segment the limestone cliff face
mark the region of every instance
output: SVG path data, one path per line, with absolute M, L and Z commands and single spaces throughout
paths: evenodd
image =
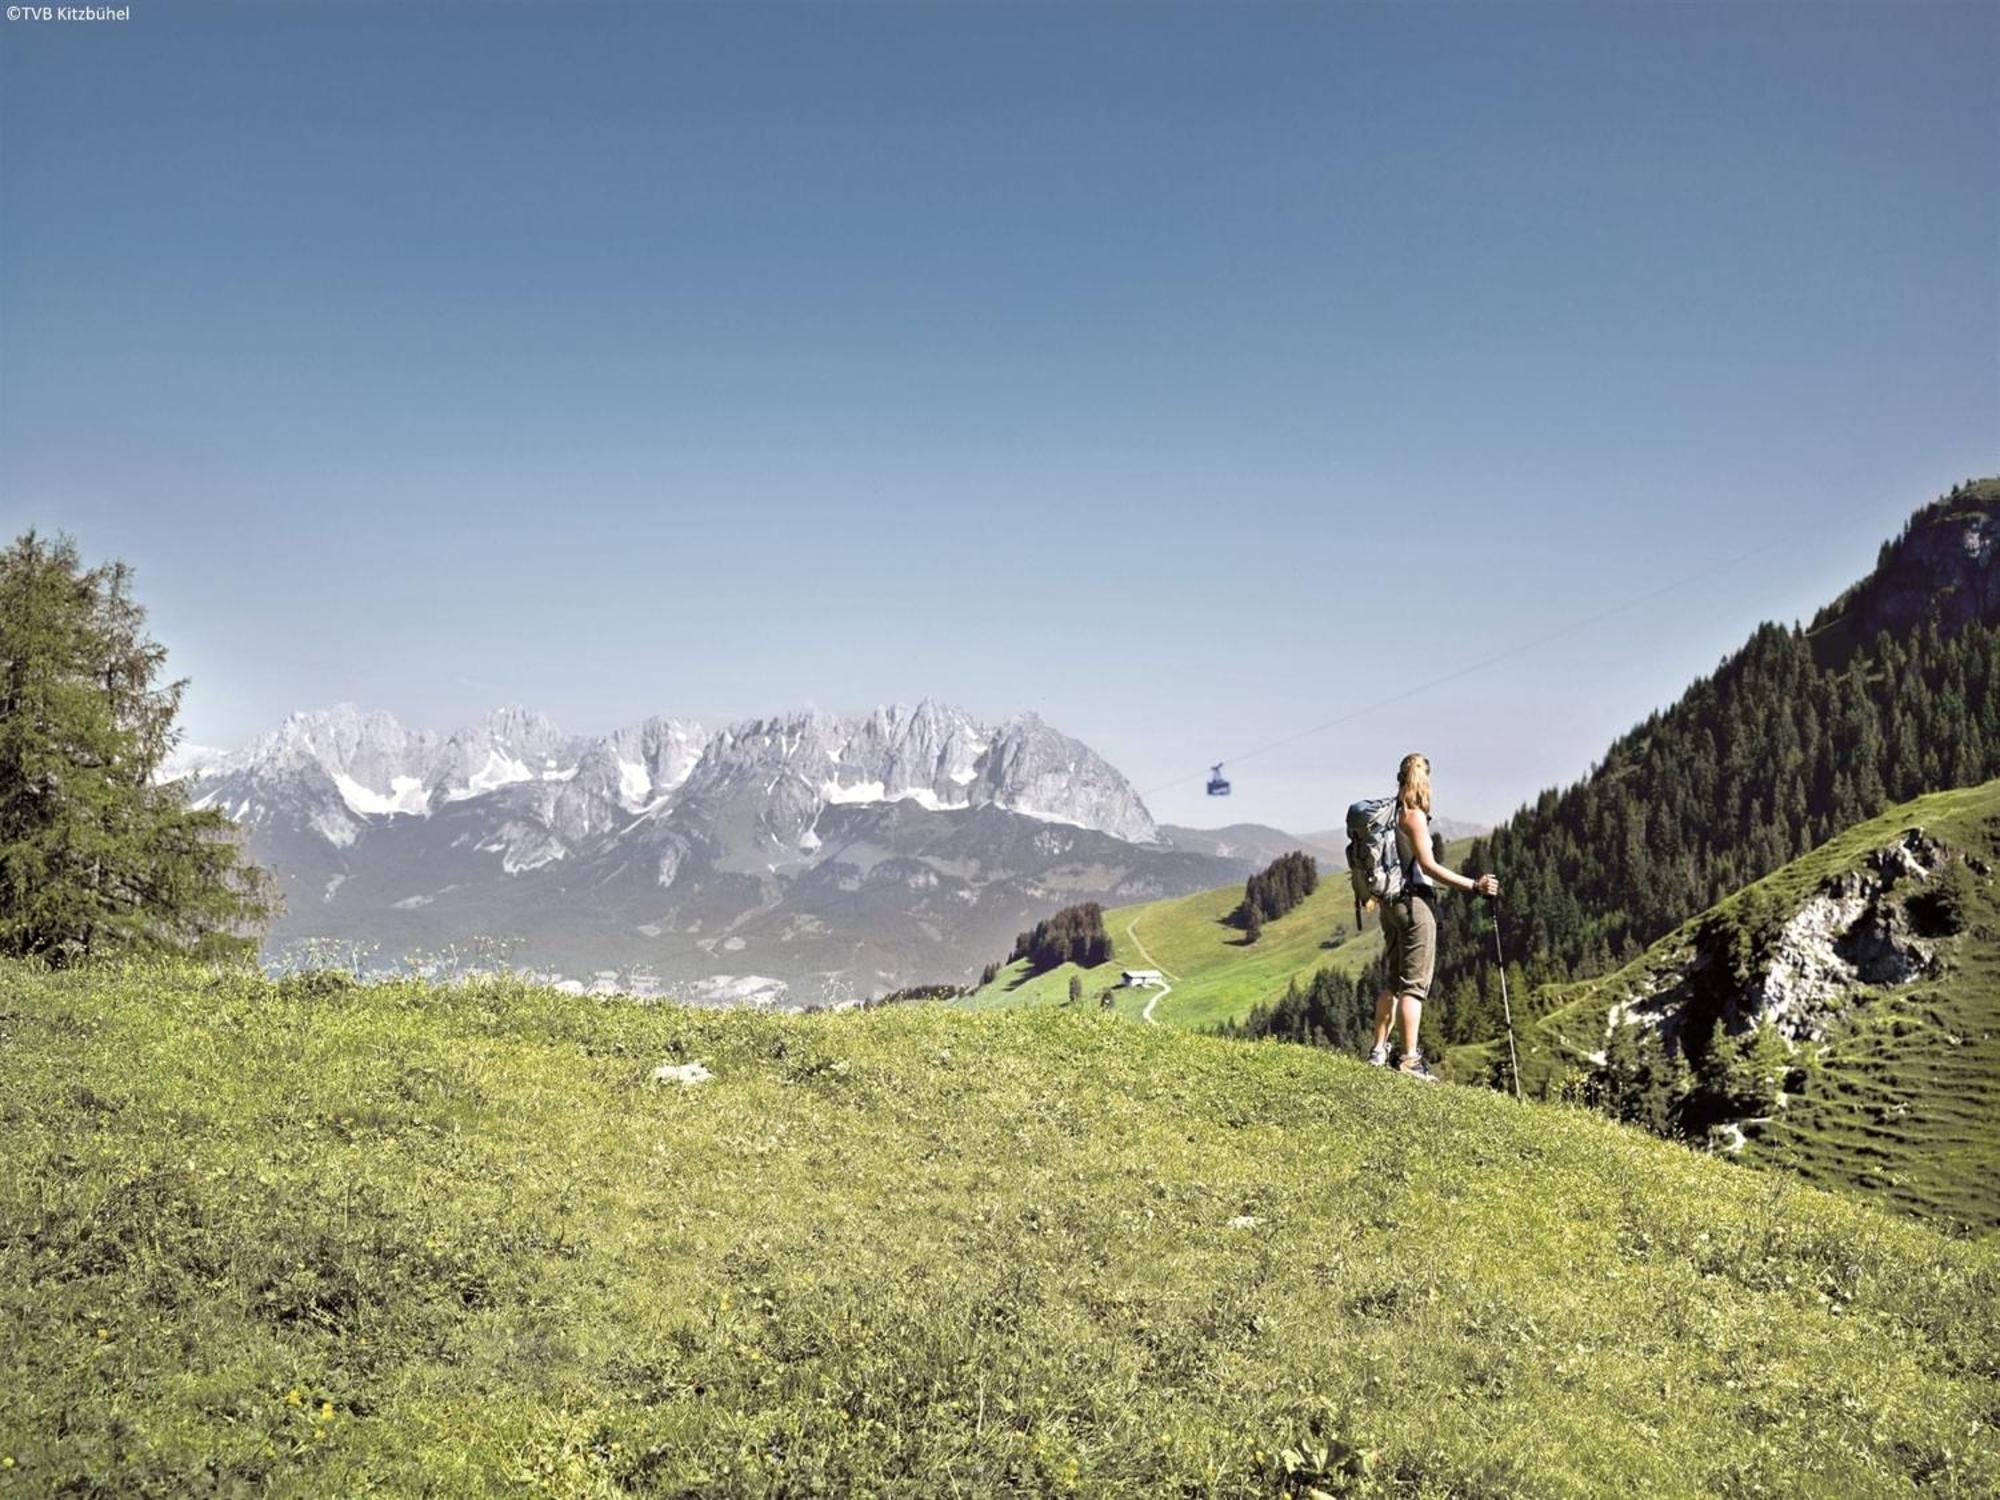
M 1939 926 L 1931 900 L 1958 854 L 1919 828 L 1911 828 L 1853 868 L 1829 875 L 1791 908 L 1705 921 L 1676 959 L 1655 969 L 1640 987 L 1612 1009 L 1611 1024 L 1636 1021 L 1655 1025 L 1670 1041 L 1715 1022 L 1734 1035 L 1768 1022 L 1792 1044 L 1822 1041 L 1847 1015 L 1865 988 L 1907 985 L 1935 972 Z
M 1862 986 L 1909 984 L 1929 973 L 1935 962 L 1935 946 L 1922 935 L 1905 902 L 1940 873 L 1951 854 L 1919 829 L 1912 829 L 1896 842 L 1874 853 L 1862 867 L 1832 876 L 1783 923 L 1761 972 L 1746 976 L 1736 1019 L 1741 1025 L 1769 1021 L 1792 1041 L 1823 1040 L 1830 1026 L 1842 1017 L 1853 989 Z

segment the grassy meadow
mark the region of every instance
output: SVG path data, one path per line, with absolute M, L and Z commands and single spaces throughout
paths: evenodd
M 279 981 L 192 966 L 40 973 L 0 966 L 0 1326 L 0 1495 L 911 1495 L 1988 1495 L 2000 1489 L 2000 1246 L 1954 1238 L 1778 1174 L 1749 1173 L 1562 1106 L 1525 1106 L 1485 1090 L 1425 1088 L 1321 1050 L 1233 1043 L 1060 1007 L 973 1014 L 934 1004 L 792 1018 L 572 998 L 510 982 L 356 987 L 323 973 Z M 715 1076 L 692 1088 L 652 1080 L 660 1064 L 701 1061 Z
M 1171 991 L 1154 1009 L 1159 1024 L 1200 1030 L 1243 1015 L 1255 1004 L 1277 997 L 1294 977 L 1303 982 L 1321 966 L 1356 973 L 1380 951 L 1380 937 L 1372 919 L 1359 937 L 1355 937 L 1351 890 L 1344 873 L 1334 873 L 1296 909 L 1266 924 L 1258 943 L 1244 946 L 1241 932 L 1222 921 L 1243 898 L 1240 885 L 1106 911 L 1104 921 L 1118 957 L 1091 970 L 1065 964 L 1035 976 L 1024 959 L 1003 967 L 993 982 L 954 1003 L 975 1010 L 1067 1003 L 1070 976 L 1081 976 L 1086 1008 L 1098 1008 L 1100 996 L 1110 990 L 1116 1013 L 1137 1017 L 1155 991 L 1117 989 L 1121 968 L 1156 967 L 1173 976 Z
M 1344 870 L 1323 870 L 1317 890 L 1290 913 L 1266 923 L 1256 944 L 1244 944 L 1242 932 L 1224 922 L 1243 897 L 1240 884 L 1106 911 L 1103 919 L 1118 957 L 1091 970 L 1068 964 L 1033 975 L 1025 960 L 1003 966 L 993 981 L 954 1003 L 971 1010 L 1067 1004 L 1070 977 L 1082 978 L 1084 1007 L 1097 1009 L 1103 994 L 1110 993 L 1114 1013 L 1137 1018 L 1157 991 L 1120 989 L 1119 971 L 1128 967 L 1157 967 L 1173 977 L 1170 992 L 1154 1010 L 1157 1023 L 1198 1031 L 1243 1018 L 1255 1005 L 1275 1000 L 1295 978 L 1302 986 L 1321 967 L 1353 976 L 1366 967 L 1381 951 L 1380 931 L 1372 914 L 1356 935 L 1351 886 Z M 1471 841 L 1461 840 L 1447 846 L 1447 861 L 1462 861 Z

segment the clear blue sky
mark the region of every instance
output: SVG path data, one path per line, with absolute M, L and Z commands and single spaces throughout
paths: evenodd
M 294 709 L 348 698 L 439 729 L 514 699 L 592 732 L 658 712 L 710 718 L 933 696 L 996 715 L 1029 707 L 1100 748 L 1148 789 L 1777 538 L 1787 545 L 1502 667 L 1234 767 L 1240 795 L 1223 805 L 1182 784 L 1151 797 L 1164 818 L 1325 826 L 1415 746 L 1437 762 L 1442 811 L 1490 818 L 1586 767 L 1611 737 L 1714 665 L 1760 619 L 1804 615 L 1864 569 L 1908 511 L 2000 455 L 2000 8 L 1989 5 L 1483 6 L 196 4 L 135 0 L 126 24 L 0 24 L 0 523 L 73 531 L 89 555 L 128 558 L 189 693 L 189 736 L 230 745 Z

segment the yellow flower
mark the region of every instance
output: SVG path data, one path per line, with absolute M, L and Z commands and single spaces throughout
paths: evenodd
M 100 1341 L 108 1339 L 109 1335 L 107 1329 L 100 1327 L 96 1330 L 96 1336 Z
M 330 1401 L 323 1401 L 320 1410 L 320 1419 L 324 1421 L 330 1421 L 334 1415 L 334 1407 Z
M 293 1387 L 287 1393 L 284 1399 L 287 1404 L 296 1407 L 303 1406 L 303 1397 L 298 1387 Z

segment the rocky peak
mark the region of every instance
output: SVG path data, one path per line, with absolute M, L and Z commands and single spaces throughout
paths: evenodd
M 990 801 L 1009 810 L 1052 821 L 1076 823 L 1134 842 L 1158 842 L 1159 832 L 1138 794 L 1124 777 L 1088 747 L 1048 726 L 1034 713 L 1013 717 L 997 732 L 982 765 L 976 800 Z
M 1816 617 L 1812 630 L 1823 659 L 1838 660 L 1882 631 L 1907 634 L 1929 624 L 1950 635 L 1975 622 L 2000 624 L 2000 567 L 1996 567 L 1996 544 L 2000 544 L 2000 477 L 1966 482 L 1913 516 L 1898 538 L 1884 545 L 1874 571 Z
M 682 835 L 736 844 L 752 829 L 763 859 L 811 850 L 818 817 L 829 806 L 905 802 L 933 811 L 993 806 L 1048 822 L 1073 824 L 1139 843 L 1160 841 L 1150 815 L 1129 782 L 1091 750 L 1027 713 L 990 728 L 961 708 L 924 699 L 847 717 L 814 710 L 733 723 L 712 736 L 693 723 L 656 717 L 600 738 L 571 737 L 545 716 L 511 705 L 442 738 L 348 704 L 291 716 L 283 726 L 232 756 L 200 765 L 201 793 L 226 806 L 271 809 L 345 847 L 371 818 L 430 815 L 449 805 L 498 796 L 510 823 L 535 834 L 535 859 L 559 858 L 556 849 L 615 832 L 634 819 L 674 819 Z
M 426 786 L 447 801 L 463 800 L 506 785 L 535 780 L 566 780 L 576 769 L 585 744 L 566 735 L 548 718 L 514 704 L 493 711 L 478 723 L 452 733 L 434 759 L 416 771 Z
M 586 758 L 587 765 L 601 756 L 615 778 L 616 798 L 625 809 L 636 813 L 653 806 L 684 784 L 702 755 L 708 737 L 704 728 L 693 722 L 654 717 L 610 734 Z
M 1158 832 L 1137 794 L 1118 772 L 1086 746 L 1052 729 L 1030 713 L 994 729 L 960 708 L 923 700 L 914 707 L 888 705 L 859 716 L 842 717 L 815 711 L 730 725 L 713 737 L 687 782 L 686 805 L 710 810 L 746 792 L 765 805 L 764 826 L 772 841 L 789 848 L 810 839 L 820 813 L 826 806 L 909 801 L 932 811 L 992 805 L 1046 821 L 1075 824 L 1136 842 L 1157 842 Z

